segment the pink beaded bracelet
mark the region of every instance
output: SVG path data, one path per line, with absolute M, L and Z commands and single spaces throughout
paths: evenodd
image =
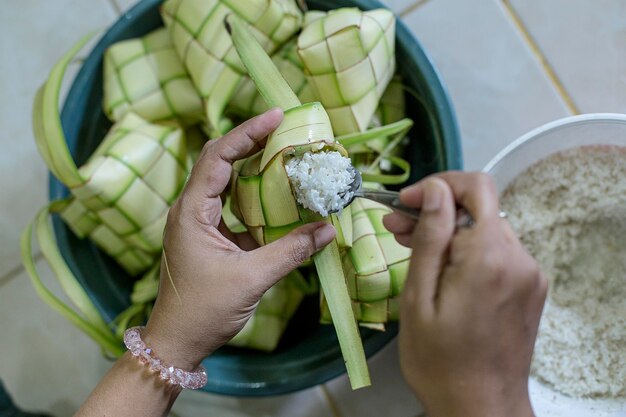
M 151 371 L 158 373 L 161 379 L 168 382 L 172 385 L 177 385 L 186 389 L 198 389 L 203 387 L 207 382 L 207 377 L 205 368 L 201 366 L 194 372 L 190 372 L 164 364 L 161 360 L 153 356 L 153 351 L 142 341 L 141 336 L 142 327 L 133 327 L 126 330 L 124 334 L 124 343 L 134 357 L 137 357 L 140 362 L 148 366 Z

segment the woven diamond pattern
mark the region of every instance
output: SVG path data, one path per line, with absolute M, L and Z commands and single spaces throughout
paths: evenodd
M 183 187 L 190 168 L 184 134 L 180 128 L 152 124 L 130 112 L 118 123 L 111 130 L 89 160 L 78 170 L 85 182 L 70 189 L 75 200 L 63 210 L 62 216 L 78 236 L 88 236 L 106 252 L 114 258 L 131 274 L 137 274 L 151 266 L 162 247 L 162 235 L 169 208 Z
M 391 322 L 395 322 L 399 320 L 399 308 L 400 296 L 373 302 L 361 302 L 352 300 L 352 309 L 356 320 L 361 327 L 369 328 L 374 330 L 385 331 L 385 324 Z M 328 306 L 322 294 L 321 295 L 321 303 L 320 307 L 321 311 L 320 319 L 320 323 L 325 324 L 332 324 L 332 318 Z
M 390 10 L 380 9 L 364 12 L 354 8 L 344 8 L 328 12 L 324 16 L 317 11 L 311 18 L 305 18 L 306 25 L 298 39 L 298 52 L 304 64 L 306 73 L 317 94 L 318 98 L 328 111 L 333 127 L 335 135 L 340 135 L 363 131 L 367 129 L 377 108 L 380 99 L 395 71 L 395 18 Z
M 302 18 L 301 12 L 293 0 L 251 0 L 255 5 L 239 0 L 167 0 L 162 7 L 162 16 L 169 31 L 178 54 L 200 94 L 206 101 L 206 111 L 210 126 L 218 130 L 223 111 L 242 81 L 242 77 L 246 73 L 224 25 L 224 18 L 231 13 L 235 13 L 251 25 L 251 30 L 269 54 L 273 53 L 299 30 Z
M 356 301 L 373 302 L 398 296 L 403 288 L 411 252 L 409 249 L 397 243 L 392 233 L 386 230 L 382 223 L 383 217 L 391 212 L 389 208 L 366 199 L 356 199 L 352 205 L 353 237 L 353 245 L 343 258 L 343 262 L 351 298 Z M 369 255 L 366 257 L 358 256 L 363 253 Z
M 106 51 L 104 59 L 104 96 L 103 107 L 110 120 L 117 121 L 129 112 L 133 112 L 149 121 L 164 121 L 175 120 L 184 125 L 194 124 L 202 120 L 204 116 L 202 100 L 190 79 L 177 54 L 167 29 L 163 28 L 150 33 L 142 38 L 128 40 L 116 43 Z
M 250 319 L 243 328 L 228 344 L 236 346 L 262 350 L 270 352 L 275 349 L 289 321 L 299 306 L 304 296 L 304 291 L 299 287 L 298 282 L 304 280 L 297 269 L 273 286 L 263 295 L 257 308 Z
M 156 259 L 155 254 L 133 247 L 112 229 L 102 222 L 96 213 L 86 207 L 78 200 L 73 198 L 69 204 L 60 211 L 61 217 L 74 233 L 80 238 L 89 238 L 106 253 L 110 256 L 131 275 L 136 275 L 153 265 Z

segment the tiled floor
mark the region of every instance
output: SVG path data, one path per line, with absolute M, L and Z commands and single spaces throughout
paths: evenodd
M 534 127 L 554 119 L 567 115 L 567 110 L 548 78 L 498 1 L 486 1 L 432 0 L 405 16 L 404 20 L 412 29 L 432 57 L 449 89 L 452 100 L 456 108 L 463 139 L 463 148 L 466 170 L 476 170 L 482 168 L 498 151 L 517 137 Z
M 467 169 L 479 169 L 504 146 L 525 132 L 545 122 L 577 112 L 626 112 L 626 4 L 621 0 L 388 0 L 389 6 L 401 16 L 427 49 L 447 86 L 455 106 L 463 137 L 463 147 Z M 0 144 L 4 150 L 0 155 L 0 352 L 0 374 L 20 405 L 33 409 L 47 409 L 59 417 L 71 415 L 108 366 L 91 341 L 39 302 L 20 266 L 18 244 L 19 232 L 46 200 L 47 173 L 36 149 L 30 129 L 30 108 L 34 92 L 55 60 L 84 34 L 107 26 L 137 0 L 23 0 L 4 6 L 0 17 Z M 187 393 L 175 407 L 181 417 L 216 415 L 226 417 L 265 416 L 289 417 L 374 416 L 414 417 L 422 411 L 400 376 L 395 343 L 370 360 L 374 387 L 351 393 L 344 376 L 317 388 L 288 396 L 256 400 Z M 55 288 L 53 277 L 40 261 L 43 278 Z
M 48 410 L 56 416 L 70 416 L 81 404 L 110 365 L 102 356 L 96 344 L 41 302 L 33 290 L 28 277 L 24 272 L 0 286 L 0 330 L 3 334 L 0 338 L 0 377 L 19 406 L 31 410 Z M 51 273 L 45 266 L 44 261 L 37 263 L 44 277 L 51 278 Z M 60 287 L 53 279 L 45 280 L 57 294 L 61 294 Z
M 525 23 L 529 35 L 548 58 L 556 76 L 577 110 L 583 113 L 600 112 L 624 112 L 626 107 L 626 24 L 623 19 L 626 14 L 626 2 L 611 0 L 509 0 L 511 10 Z
M 68 48 L 81 36 L 111 24 L 116 18 L 113 7 L 106 1 L 60 0 L 49 2 L 41 0 L 19 1 L 3 8 L 0 18 L 2 33 L 0 40 L 0 110 L 1 142 L 4 150 L 0 156 L 0 277 L 19 265 L 18 237 L 23 227 L 46 201 L 47 171 L 36 149 L 30 126 L 31 107 L 34 94 L 47 75 L 51 67 Z

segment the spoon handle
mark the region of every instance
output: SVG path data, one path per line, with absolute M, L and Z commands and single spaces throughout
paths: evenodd
M 398 211 L 413 219 L 418 220 L 419 218 L 420 211 L 414 208 L 409 207 L 401 203 L 400 201 L 398 192 L 383 190 L 369 190 L 363 189 L 355 193 L 355 197 L 360 197 L 375 201 L 384 205 L 396 211 Z
M 420 210 L 406 206 L 400 202 L 399 196 L 398 192 L 383 190 L 372 190 L 362 189 L 355 193 L 355 197 L 361 197 L 378 202 L 415 220 L 419 220 Z M 457 208 L 455 227 L 460 228 L 471 227 L 474 223 L 474 221 L 469 213 L 463 208 Z M 500 210 L 499 217 L 504 219 L 507 218 L 506 212 Z

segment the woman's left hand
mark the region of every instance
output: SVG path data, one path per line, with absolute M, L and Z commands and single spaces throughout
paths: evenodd
M 258 152 L 264 145 L 265 138 L 282 122 L 282 110 L 273 109 L 244 123 L 223 137 L 206 144 L 183 192 L 169 212 L 164 241 L 165 254 L 161 267 L 161 279 L 158 297 L 143 336 L 147 345 L 153 348 L 157 356 L 176 367 L 193 370 L 201 360 L 232 338 L 247 322 L 265 291 L 331 241 L 335 235 L 334 227 L 322 222 L 304 225 L 279 240 L 259 248 L 248 234 L 233 235 L 221 221 L 222 201 L 220 195 L 225 191 L 231 176 L 233 162 Z

